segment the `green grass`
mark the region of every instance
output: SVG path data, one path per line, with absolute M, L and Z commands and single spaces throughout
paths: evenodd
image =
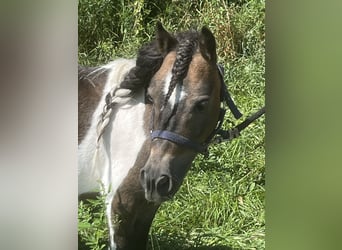
M 225 80 L 233 98 L 245 116 L 263 106 L 265 102 L 265 28 L 264 24 L 265 0 L 237 1 L 216 0 L 212 1 L 183 1 L 177 0 L 161 1 L 141 0 L 137 1 L 79 0 L 79 63 L 86 65 L 98 65 L 119 57 L 133 57 L 140 46 L 153 37 L 155 21 L 160 20 L 169 31 L 184 30 L 194 27 L 208 26 L 216 36 L 219 60 L 225 68 Z M 202 156 L 197 157 L 181 188 L 172 201 L 164 203 L 157 213 L 150 232 L 149 250 L 176 250 L 195 249 L 199 250 L 258 249 L 265 249 L 265 118 L 263 117 L 246 129 L 239 138 L 229 143 L 211 146 L 209 155 L 206 159 Z M 79 237 L 81 242 L 92 249 L 102 249 L 107 240 L 107 232 L 104 215 L 101 211 L 104 203 L 100 200 L 88 204 L 80 203 L 79 208 Z M 228 111 L 224 128 L 232 125 L 228 120 L 235 121 Z

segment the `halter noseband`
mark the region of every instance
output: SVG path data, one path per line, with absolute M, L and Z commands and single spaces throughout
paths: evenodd
M 215 135 L 220 134 L 219 132 L 222 132 L 221 127 L 223 123 L 226 110 L 223 104 L 223 108 L 220 108 L 220 112 L 218 120 L 216 127 L 209 136 L 204 143 L 195 142 L 188 138 L 176 133 L 170 131 L 164 130 L 153 130 L 153 127 L 151 125 L 151 139 L 153 140 L 157 138 L 167 140 L 173 142 L 177 144 L 193 150 L 196 152 L 204 154 L 206 153 L 209 145 L 212 141 Z M 224 74 L 223 68 L 221 65 L 217 65 L 220 77 L 221 87 L 220 101 L 228 106 L 231 111 L 236 119 L 240 118 L 242 115 L 235 104 L 231 97 L 229 93 L 226 85 L 225 85 L 223 76 Z M 152 112 L 151 124 L 153 124 L 154 115 L 154 111 Z
M 156 131 L 151 131 L 151 136 L 152 140 L 156 138 L 168 140 L 175 143 L 191 149 L 199 153 L 205 153 L 207 149 L 207 145 L 205 144 L 201 144 L 193 141 L 181 135 L 170 131 L 164 130 L 154 130 Z

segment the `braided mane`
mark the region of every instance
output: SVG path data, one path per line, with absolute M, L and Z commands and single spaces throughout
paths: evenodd
M 172 71 L 172 75 L 168 91 L 165 98 L 162 109 L 165 107 L 171 95 L 177 84 L 182 84 L 183 80 L 186 76 L 188 71 L 189 66 L 198 43 L 198 33 L 193 31 L 189 31 L 186 33 L 181 33 L 178 39 L 179 43 L 176 52 L 176 59 L 173 66 Z

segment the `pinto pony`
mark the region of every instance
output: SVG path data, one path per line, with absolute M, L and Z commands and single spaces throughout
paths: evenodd
M 146 250 L 149 229 L 153 219 L 161 203 L 172 198 L 179 188 L 197 153 L 205 153 L 209 144 L 222 123 L 222 111 L 221 106 L 224 87 L 221 73 L 217 65 L 216 44 L 213 34 L 205 26 L 199 31 L 192 30 L 174 35 L 167 32 L 160 23 L 157 23 L 155 39 L 141 48 L 138 53 L 136 60 L 119 59 L 100 67 L 79 67 L 79 185 L 79 197 L 83 198 L 99 192 L 106 196 L 106 213 L 108 220 L 110 236 L 110 250 Z

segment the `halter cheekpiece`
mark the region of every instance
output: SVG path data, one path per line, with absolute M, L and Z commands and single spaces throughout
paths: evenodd
M 206 154 L 208 150 L 208 146 L 212 143 L 220 143 L 225 141 L 229 141 L 239 136 L 241 131 L 258 118 L 265 113 L 265 107 L 262 108 L 257 112 L 250 116 L 246 118 L 246 120 L 235 127 L 229 130 L 223 130 L 221 129 L 224 119 L 226 111 L 226 105 L 227 105 L 235 118 L 235 119 L 239 119 L 242 115 L 235 104 L 229 93 L 226 85 L 224 82 L 224 70 L 222 66 L 218 64 L 217 67 L 219 72 L 221 85 L 221 89 L 220 100 L 223 105 L 220 109 L 219 117 L 217 123 L 216 127 L 205 141 L 204 143 L 200 143 L 193 141 L 190 139 L 174 132 L 165 130 L 154 130 L 153 128 L 154 112 L 152 108 L 151 127 L 151 141 L 157 138 L 167 140 L 195 151 L 202 154 Z

